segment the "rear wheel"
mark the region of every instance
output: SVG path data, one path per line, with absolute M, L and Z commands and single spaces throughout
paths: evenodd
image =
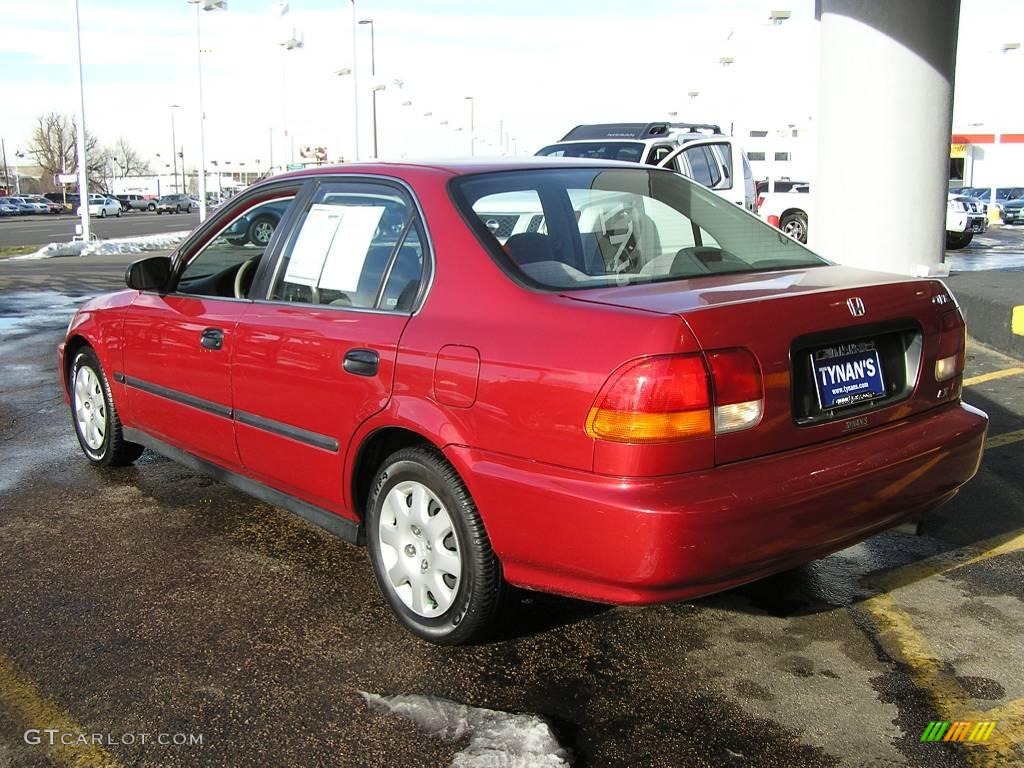
M 105 218 L 107 214 L 106 212 L 106 208 L 101 206 L 99 214 L 100 219 L 101 218 Z
M 946 231 L 946 249 L 953 250 L 961 249 L 969 245 L 973 238 L 973 233 L 969 232 L 964 232 L 960 233 Z
M 247 240 L 259 247 L 265 247 L 269 242 L 276 228 L 277 221 L 274 217 L 267 215 L 263 215 L 255 218 L 250 224 L 247 230 Z
M 156 210 L 156 206 L 154 203 L 150 203 L 147 207 L 147 210 L 151 212 Z
M 74 425 L 81 448 L 90 462 L 100 466 L 120 466 L 130 464 L 142 454 L 143 446 L 124 440 L 122 428 L 105 374 L 94 351 L 87 347 L 76 354 L 69 376 L 69 390 L 71 394 L 71 408 Z
M 788 235 L 802 243 L 806 244 L 808 233 L 808 222 L 806 214 L 802 212 L 792 212 L 784 215 L 780 221 L 779 228 Z
M 417 637 L 439 644 L 465 644 L 482 638 L 495 622 L 502 592 L 502 572 L 472 498 L 456 471 L 437 450 L 423 446 L 399 450 L 384 461 L 375 481 L 366 512 L 366 539 L 371 563 L 381 590 L 400 622 Z

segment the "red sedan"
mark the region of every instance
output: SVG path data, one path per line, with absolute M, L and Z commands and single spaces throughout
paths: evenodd
M 732 204 L 667 170 L 605 163 L 546 159 L 503 164 L 355 165 L 273 177 L 233 199 L 168 257 L 151 257 L 132 264 L 126 276 L 129 289 L 91 300 L 74 317 L 60 351 L 60 368 L 81 449 L 98 466 L 131 463 L 146 446 L 300 515 L 352 542 L 365 542 L 381 591 L 407 629 L 435 643 L 467 643 L 493 624 L 503 583 L 624 605 L 704 596 L 825 555 L 919 515 L 952 497 L 978 468 L 987 424 L 986 414 L 960 402 L 966 328 L 956 304 L 943 283 L 834 266 Z M 268 242 L 232 238 L 233 222 L 258 219 L 265 210 L 279 218 Z

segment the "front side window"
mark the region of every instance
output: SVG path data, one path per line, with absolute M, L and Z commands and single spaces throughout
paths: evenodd
M 717 164 L 714 158 L 704 145 L 689 148 L 683 152 L 686 163 L 690 170 L 690 177 L 699 183 L 709 188 L 714 188 L 721 180 Z
M 389 185 L 365 182 L 337 182 L 324 184 L 318 189 L 289 242 L 277 270 L 271 298 L 280 301 L 369 309 L 411 311 L 418 293 L 424 265 L 424 238 L 411 201 L 403 191 Z
M 514 277 L 536 287 L 559 291 L 690 279 L 704 276 L 819 266 L 828 264 L 803 246 L 724 199 L 674 173 L 651 169 L 587 169 L 544 169 L 465 176 L 453 182 L 453 193 L 468 223 L 488 246 L 495 259 Z M 521 201 L 536 200 L 536 211 L 522 211 L 520 216 L 541 217 L 543 230 L 516 232 L 502 242 L 484 224 L 493 211 L 506 207 L 511 198 Z
M 260 202 L 232 219 L 220 232 L 189 259 L 179 278 L 177 292 L 200 295 L 246 298 L 257 268 L 276 228 L 294 199 L 295 191 L 288 191 L 273 199 Z

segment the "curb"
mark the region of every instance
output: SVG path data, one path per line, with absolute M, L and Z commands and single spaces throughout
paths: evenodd
M 957 273 L 946 280 L 965 316 L 969 334 L 982 343 L 1012 357 L 1024 360 L 1024 272 L 1002 271 Z

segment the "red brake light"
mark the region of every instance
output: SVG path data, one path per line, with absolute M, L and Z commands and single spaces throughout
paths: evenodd
M 708 374 L 701 354 L 649 357 L 627 365 L 619 372 L 589 414 L 585 430 L 591 437 L 619 442 L 646 443 L 710 435 L 712 431 Z
M 965 367 L 966 343 L 966 327 L 961 314 L 959 310 L 953 310 L 943 314 L 940 319 L 940 334 L 935 366 L 935 378 L 937 382 L 942 382 L 962 374 Z
M 776 215 L 769 215 L 766 220 L 772 226 L 779 228 L 780 224 L 780 218 Z
M 626 365 L 615 374 L 590 412 L 586 424 L 586 432 L 590 437 L 618 442 L 647 443 L 702 437 L 750 428 L 759 423 L 763 410 L 763 390 L 760 368 L 753 354 L 743 348 L 708 352 L 647 358 Z

